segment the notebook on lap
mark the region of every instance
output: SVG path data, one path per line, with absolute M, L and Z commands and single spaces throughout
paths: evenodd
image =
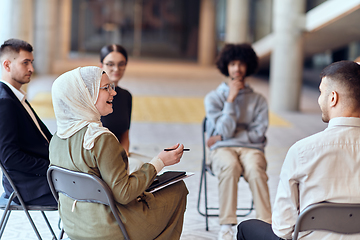
M 193 173 L 190 173 L 182 171 L 169 171 L 162 173 L 163 174 L 157 176 L 154 181 L 146 191 L 151 193 L 159 190 L 165 187 L 175 183 L 177 182 L 193 175 Z

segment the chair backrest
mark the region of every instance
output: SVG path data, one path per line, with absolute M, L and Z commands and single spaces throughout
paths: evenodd
M 203 169 L 209 173 L 213 176 L 215 176 L 215 175 L 211 168 L 211 164 L 207 163 L 207 153 L 208 149 L 206 143 L 207 145 L 206 140 L 207 133 L 206 130 L 206 123 L 207 119 L 206 116 L 205 116 L 202 123 L 202 138 L 203 156 Z
M 97 176 L 81 172 L 78 172 L 70 170 L 55 166 L 50 166 L 47 172 L 47 178 L 52 192 L 54 196 L 58 201 L 59 198 L 58 193 L 61 193 L 73 199 L 78 201 L 82 201 L 105 204 L 109 206 L 125 238 L 125 239 L 129 239 L 125 228 L 120 218 L 120 214 L 118 208 L 116 207 L 112 192 L 106 183 Z
M 360 233 L 360 204 L 340 203 L 321 202 L 321 203 L 312 204 L 303 210 L 300 214 L 297 220 L 294 231 L 293 240 L 298 240 L 298 233 L 302 231 L 315 230 L 324 230 L 342 234 L 349 234 Z

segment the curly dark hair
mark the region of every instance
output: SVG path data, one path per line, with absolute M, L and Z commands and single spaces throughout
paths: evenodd
M 228 76 L 229 76 L 228 69 L 228 65 L 231 61 L 238 60 L 246 64 L 247 68 L 245 77 L 251 75 L 256 72 L 256 71 L 258 67 L 258 58 L 255 52 L 251 46 L 250 44 L 244 43 L 242 44 L 226 44 L 225 46 L 220 53 L 216 61 L 216 65 L 217 67 L 223 75 Z

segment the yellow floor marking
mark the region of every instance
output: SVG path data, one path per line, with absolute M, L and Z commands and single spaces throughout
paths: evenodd
M 291 127 L 292 125 L 291 123 L 285 120 L 276 114 L 270 111 L 269 112 L 269 124 L 270 126 L 283 127 Z
M 201 123 L 205 114 L 203 102 L 203 98 L 189 97 L 166 97 L 144 96 L 133 96 L 133 101 L 132 122 L 153 122 L 176 123 Z M 55 119 L 51 98 L 51 93 L 38 93 L 30 103 L 41 118 Z M 292 127 L 291 123 L 283 119 L 274 113 L 270 112 L 269 116 L 270 126 L 287 127 Z
M 52 103 L 51 93 L 48 93 L 42 92 L 37 94 L 36 94 L 34 98 L 30 101 L 31 106 L 33 107 L 38 116 L 42 119 L 42 118 L 47 119 L 55 119 L 55 116 Z
M 132 121 L 137 122 L 155 122 L 178 123 L 200 123 L 205 115 L 204 107 L 202 98 L 169 97 L 136 96 L 134 96 L 133 101 L 133 108 Z

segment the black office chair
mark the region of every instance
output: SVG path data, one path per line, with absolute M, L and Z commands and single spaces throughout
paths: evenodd
M 0 196 L 0 209 L 4 210 L 1 220 L 0 225 L 0 240 L 2 236 L 11 213 L 11 211 L 24 211 L 35 233 L 39 240 L 42 239 L 36 226 L 33 220 L 30 215 L 29 211 L 40 211 L 53 237 L 53 239 L 57 239 L 55 234 L 46 216 L 45 211 L 57 211 L 59 206 L 50 206 L 30 205 L 26 205 L 23 200 L 20 194 L 12 180 L 1 162 L 0 161 L 0 166 L 3 173 L 8 180 L 10 184 L 14 191 L 7 200 L 4 196 Z M 19 205 L 13 201 L 16 197 L 20 203 Z
M 202 123 L 202 141 L 203 153 L 202 166 L 200 182 L 198 199 L 197 208 L 198 212 L 203 216 L 205 216 L 206 224 L 206 231 L 208 231 L 208 217 L 217 217 L 220 215 L 218 214 L 211 214 L 210 215 L 209 210 L 219 210 L 219 208 L 217 207 L 208 207 L 208 201 L 207 182 L 207 178 L 206 173 L 208 173 L 213 176 L 215 176 L 216 175 L 212 172 L 210 164 L 207 164 L 206 147 L 206 117 L 205 117 Z M 242 214 L 237 214 L 237 217 L 244 217 L 249 215 L 254 209 L 253 200 L 251 200 L 251 204 L 250 207 L 238 208 L 237 209 L 237 210 L 245 212 Z M 200 206 L 202 191 L 202 187 L 204 184 L 204 211 L 200 210 Z
M 118 208 L 116 207 L 112 192 L 106 183 L 95 175 L 70 170 L 55 166 L 52 166 L 48 169 L 47 176 L 51 191 L 57 200 L 59 199 L 59 192 L 75 200 L 96 203 L 100 203 L 109 206 L 124 236 L 126 240 L 129 240 L 129 237 L 125 228 L 120 218 L 120 214 Z M 63 233 L 63 229 L 60 234 L 60 239 L 62 239 Z
M 324 230 L 342 234 L 351 234 L 360 233 L 360 204 L 340 203 L 321 202 L 321 203 L 312 204 L 305 208 L 300 214 L 297 220 L 293 236 L 293 240 L 297 240 L 299 232 L 313 230 Z

